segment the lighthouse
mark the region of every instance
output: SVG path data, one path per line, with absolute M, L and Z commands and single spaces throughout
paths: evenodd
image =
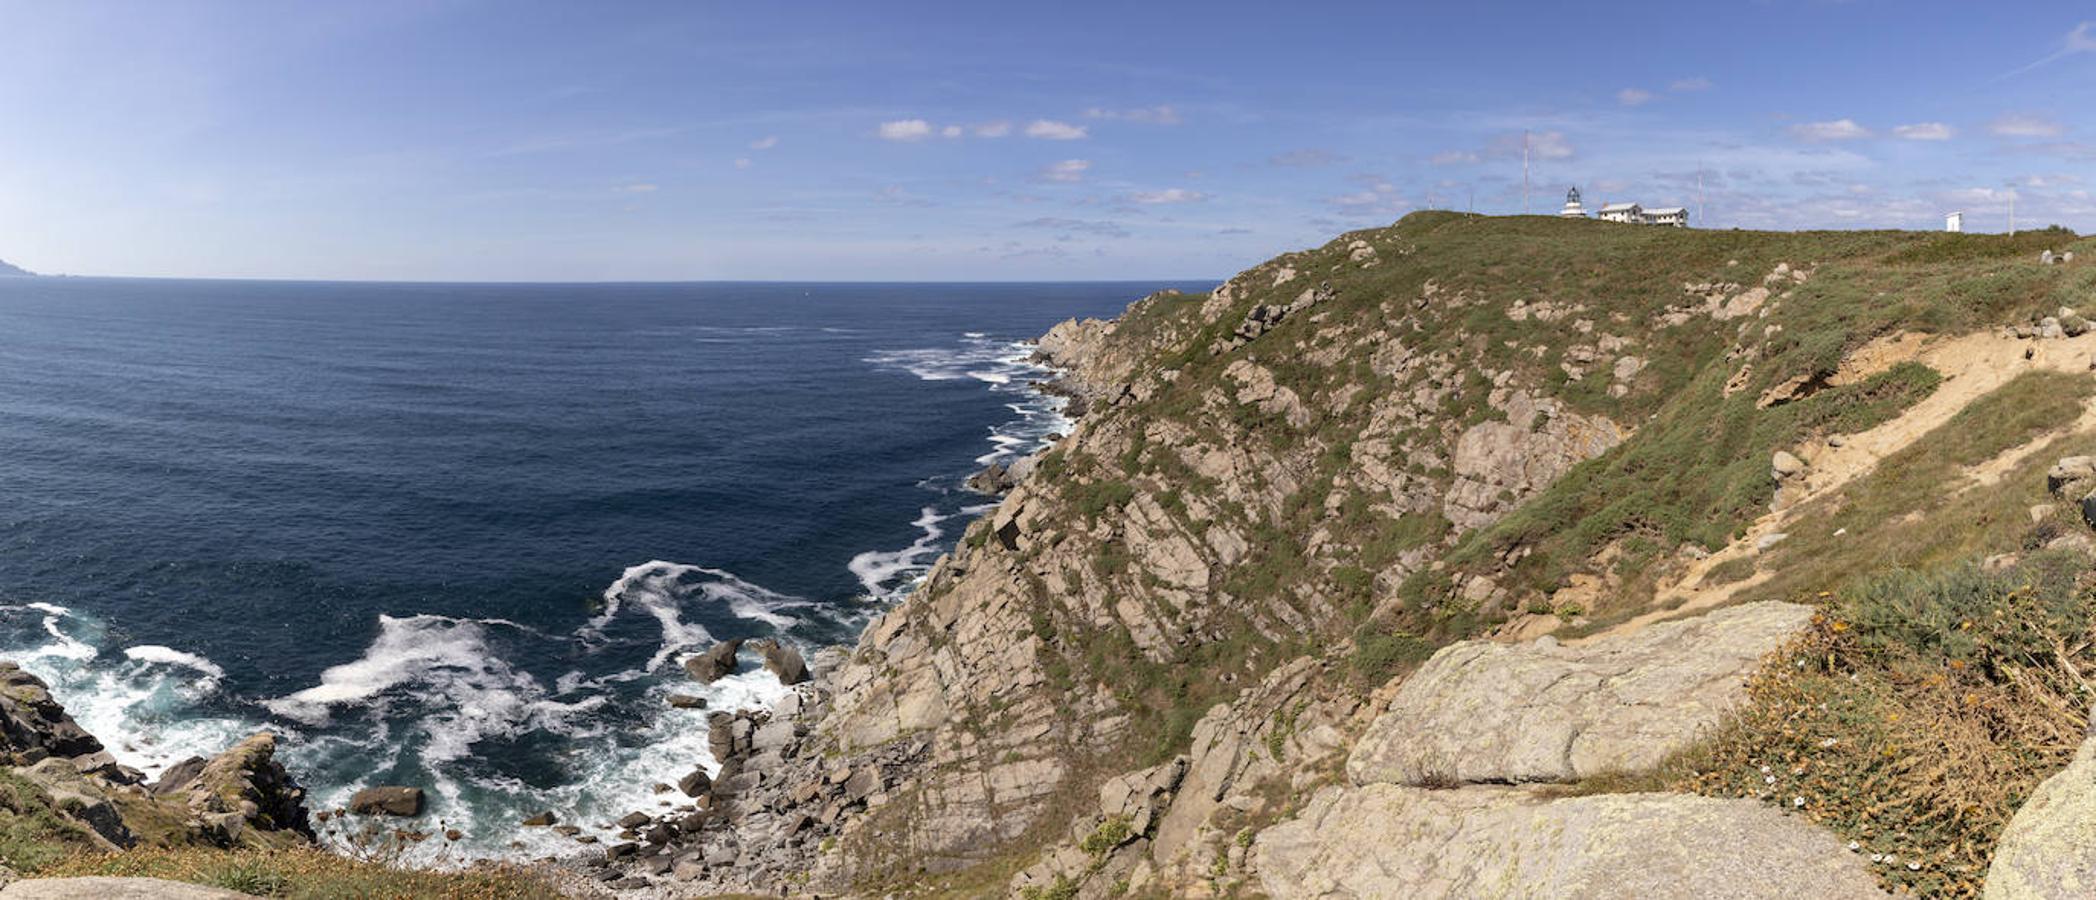
M 1582 205 L 1580 194 L 1577 188 L 1573 186 L 1568 192 L 1565 203 L 1557 215 L 1563 218 L 1586 218 L 1586 213 Z

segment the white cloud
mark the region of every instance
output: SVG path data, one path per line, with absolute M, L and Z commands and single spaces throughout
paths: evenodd
M 1841 141 L 1871 137 L 1871 131 L 1848 118 L 1828 121 L 1807 123 L 1792 126 L 1790 130 L 1793 135 L 1802 140 L 1817 142 Z
M 976 125 L 972 128 L 974 135 L 981 138 L 1000 138 L 1008 136 L 1012 130 L 1011 124 L 1006 121 L 995 121 Z
M 2008 137 L 2053 137 L 2062 134 L 2065 129 L 2058 122 L 2039 116 L 2024 114 L 2008 114 L 1994 120 L 1989 126 L 1989 131 L 1996 135 Z
M 933 130 L 931 124 L 923 119 L 906 119 L 881 123 L 878 129 L 878 136 L 885 140 L 911 142 L 921 140 L 931 135 Z
M 1450 150 L 1435 154 L 1429 160 L 1430 164 L 1439 166 L 1465 164 L 1472 164 L 1480 161 L 1480 155 L 1471 151 Z
M 1674 92 L 1680 93 L 1704 91 L 1713 88 L 1713 83 L 1707 78 L 1698 76 L 1676 80 L 1670 84 L 1669 89 Z
M 1360 191 L 1327 198 L 1326 202 L 1341 214 L 1354 217 L 1396 217 L 1410 210 L 1411 206 L 1395 185 L 1380 177 L 1372 175 L 1357 175 L 1352 179 L 1364 187 Z
M 613 188 L 614 192 L 631 194 L 636 193 L 651 193 L 658 190 L 658 185 L 651 183 L 631 183 Z
M 749 149 L 760 151 L 772 149 L 777 146 L 779 142 L 779 138 L 775 136 L 766 136 L 757 140 L 750 142 Z
M 1037 119 L 1026 126 L 1025 133 L 1028 137 L 1051 140 L 1075 140 L 1087 138 L 1088 134 L 1085 127 L 1053 120 Z
M 738 158 L 733 161 L 734 167 L 738 169 L 748 169 L 753 165 L 752 160 L 748 158 Z
M 952 139 L 962 138 L 964 131 L 961 125 L 948 125 L 940 128 L 940 134 L 943 138 Z
M 1086 117 L 1095 119 L 1118 120 L 1163 125 L 1179 125 L 1182 120 L 1174 108 L 1168 105 L 1121 110 L 1116 110 L 1094 107 L 1085 112 Z
M 1616 96 L 1619 103 L 1625 106 L 1639 106 L 1649 102 L 1654 98 L 1653 93 L 1647 90 L 1633 87 L 1620 90 Z
M 1069 159 L 1053 163 L 1043 169 L 1039 176 L 1046 180 L 1067 183 L 1080 181 L 1091 166 L 1090 160 Z
M 1948 140 L 1954 136 L 1955 130 L 1947 124 L 1938 122 L 1923 122 L 1896 126 L 1892 133 L 1901 139 L 1923 141 L 1941 141 Z
M 1146 205 L 1160 205 L 1199 202 L 1207 199 L 1207 194 L 1182 188 L 1170 188 L 1165 190 L 1133 192 L 1127 196 L 1133 202 Z

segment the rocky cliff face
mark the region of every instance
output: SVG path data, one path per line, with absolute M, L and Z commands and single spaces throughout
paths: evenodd
M 655 866 L 720 889 L 937 890 L 963 896 L 1388 896 L 1393 884 L 1361 873 L 1406 871 L 1459 897 L 1488 882 L 1521 896 L 1607 896 L 1612 874 L 1634 865 L 1694 896 L 1778 858 L 1812 876 L 1807 889 L 1865 897 L 1875 884 L 1826 832 L 1753 802 L 1677 796 L 1565 797 L 1558 788 L 1663 760 L 1732 714 L 1760 661 L 1815 617 L 1805 606 L 1761 603 L 1662 626 L 1641 617 L 1771 542 L 1756 519 L 1829 492 L 1868 467 L 1771 474 L 1775 450 L 1836 445 L 1913 407 L 1938 383 L 1926 366 L 1871 356 L 1872 339 L 1916 328 L 1965 329 L 2052 299 L 2024 282 L 1993 305 L 1858 302 L 1971 277 L 1959 256 L 1938 267 L 1925 237 L 1732 234 L 1421 214 L 1249 269 L 1204 295 L 1156 294 L 1111 321 L 1066 321 L 1039 341 L 1083 414 L 921 584 L 795 703 L 791 723 L 751 721 L 773 744 L 737 750 L 735 781 L 701 801 L 736 830 L 737 855 L 643 848 Z M 1585 866 L 1522 834 L 1587 835 L 1610 861 Z M 1555 630 L 1602 627 L 1604 615 L 1623 633 L 1597 641 L 1503 645 Z
M 45 809 L 72 828 L 76 844 L 106 850 L 146 846 L 200 845 L 266 848 L 301 845 L 313 841 L 302 790 L 274 757 L 276 738 L 268 733 L 255 734 L 214 758 L 194 758 L 169 767 L 158 782 L 148 784 L 141 773 L 117 764 L 100 742 L 73 721 L 42 681 L 10 662 L 0 662 L 0 747 L 11 774 L 26 791 L 16 791 L 5 806 L 8 816 L 31 816 Z

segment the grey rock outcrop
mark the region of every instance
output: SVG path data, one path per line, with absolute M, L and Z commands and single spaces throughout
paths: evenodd
M 27 766 L 49 757 L 78 761 L 85 770 L 105 769 L 114 765 L 101 743 L 73 720 L 40 679 L 11 662 L 0 661 L 0 746 L 12 764 Z
M 305 803 L 305 792 L 275 758 L 277 737 L 265 731 L 248 737 L 226 751 L 196 766 L 196 759 L 172 766 L 152 788 L 154 794 L 179 798 L 217 841 L 227 844 L 239 843 L 250 828 L 262 831 L 292 831 L 310 840 L 313 836 Z
M 1329 787 L 1315 796 L 1299 818 L 1266 830 L 1256 839 L 1252 854 L 1264 888 L 1274 900 L 1360 898 L 1507 898 L 1683 900 L 1778 900 L 1885 897 L 1859 857 L 1845 850 L 1832 834 L 1756 801 L 1667 794 L 1627 794 L 1545 799 L 1519 788 L 1471 788 L 1445 792 L 1378 783 L 1360 788 Z
M 1634 770 L 1654 765 L 1713 725 L 1744 697 L 1743 682 L 1764 658 L 1809 624 L 1814 612 L 1807 606 L 1770 601 L 1727 608 L 1694 618 L 1656 624 L 1626 636 L 1604 638 L 1584 647 L 1562 646 L 1549 638 L 1521 646 L 1469 640 L 1443 648 L 1404 684 L 1388 709 L 1366 730 L 1348 761 L 1348 773 L 1355 783 L 1563 782 L 1614 770 Z
M 737 673 L 739 666 L 737 655 L 744 642 L 741 638 L 718 643 L 699 654 L 684 660 L 683 665 L 689 675 L 699 682 L 709 684 L 716 680 Z
M 803 683 L 809 679 L 809 671 L 805 659 L 799 650 L 778 640 L 772 639 L 759 642 L 757 646 L 763 658 L 765 668 L 780 679 L 781 684 L 792 685 Z
M 1988 900 L 2063 900 L 2096 896 L 2096 738 L 2083 743 L 2069 766 L 2041 783 L 2014 815 L 2000 837 L 1985 881 L 1984 896 Z
M 1452 459 L 1454 479 L 1443 500 L 1443 515 L 1456 526 L 1470 529 L 1492 523 L 1518 502 L 1550 484 L 1576 464 L 1612 448 L 1626 437 L 1625 431 L 1607 418 L 1570 413 L 1553 400 L 1536 400 L 1518 391 L 1503 403 L 1509 420 L 1481 422 L 1464 431 L 1455 443 Z

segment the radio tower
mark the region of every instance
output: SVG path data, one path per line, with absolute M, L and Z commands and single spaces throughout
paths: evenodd
M 1523 138 L 1523 214 L 1527 216 L 1530 212 L 1530 133 L 1524 129 Z

